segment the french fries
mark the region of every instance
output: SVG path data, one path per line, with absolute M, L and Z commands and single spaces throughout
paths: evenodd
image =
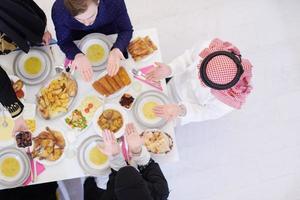
M 63 73 L 56 79 L 52 80 L 48 86 L 44 88 L 42 88 L 39 96 L 37 97 L 38 109 L 40 113 L 44 119 L 49 119 L 54 117 L 60 113 L 64 113 L 68 111 L 68 108 L 72 97 L 74 97 L 77 93 L 77 84 L 74 80 L 69 77 L 64 73 Z

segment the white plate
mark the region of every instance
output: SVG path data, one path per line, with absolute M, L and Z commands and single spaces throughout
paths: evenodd
M 104 58 L 101 60 L 97 62 L 93 63 L 92 64 L 93 67 L 98 67 L 96 66 L 102 65 L 107 62 L 108 57 L 109 53 L 109 49 L 107 44 L 102 40 L 98 39 L 91 39 L 89 40 L 82 45 L 82 49 L 81 49 L 84 54 L 88 54 L 87 53 L 88 48 L 92 45 L 97 44 L 104 48 Z
M 38 48 L 31 48 L 28 54 L 23 53 L 25 52 L 20 52 L 15 59 L 13 68 L 14 72 L 25 84 L 32 85 L 36 85 L 41 83 L 48 78 L 51 73 L 52 67 L 52 62 L 48 54 L 42 50 Z M 43 69 L 39 75 L 32 76 L 26 73 L 23 68 L 24 62 L 26 58 L 31 57 L 28 55 L 37 55 L 42 58 L 41 60 L 43 64 Z
M 119 90 L 113 94 L 108 96 L 107 98 L 106 96 L 106 100 L 110 100 L 121 97 L 121 95 L 122 95 L 127 92 L 130 88 L 132 86 L 133 82 L 134 79 L 132 75 L 125 69 L 128 75 L 131 80 L 131 83 L 128 85 Z M 96 80 L 98 80 L 105 76 L 106 74 L 107 76 L 107 72 L 106 70 L 104 71 L 100 74 Z M 100 99 L 104 99 L 104 96 L 98 92 L 96 90 L 97 94 L 102 98 Z
M 94 147 L 95 145 L 103 143 L 103 142 L 102 138 L 96 135 L 89 137 L 82 142 L 78 149 L 77 159 L 79 163 L 79 164 L 85 173 L 86 173 L 93 176 L 97 176 L 105 174 L 108 174 L 110 171 L 109 164 L 109 160 L 105 163 L 103 165 L 97 166 L 90 162 L 88 158 L 90 149 Z
M 159 105 L 163 105 L 168 103 L 169 101 L 167 97 L 167 96 L 162 93 L 158 92 L 154 90 L 150 90 L 141 94 L 137 99 L 134 105 L 133 111 L 133 115 L 137 121 L 139 123 L 143 126 L 147 128 L 160 128 L 164 126 L 167 122 L 163 119 L 158 117 L 152 120 L 146 118 L 144 115 L 142 110 L 145 103 L 150 102 L 155 102 Z
M 124 135 L 125 130 L 125 126 L 127 122 L 128 124 L 128 117 L 126 112 L 122 106 L 115 104 L 106 104 L 104 105 L 105 109 L 104 110 L 111 109 L 118 111 L 122 115 L 123 119 L 123 124 L 121 128 L 113 135 L 117 138 L 119 138 Z M 93 122 L 93 126 L 96 132 L 102 137 L 103 137 L 102 134 L 103 131 L 97 123 L 99 118 L 103 112 L 103 107 L 104 106 L 101 106 L 94 116 Z
M 9 75 L 9 77 L 14 83 L 18 81 L 19 80 L 23 81 L 22 80 L 18 77 L 13 75 Z M 26 89 L 25 83 L 23 82 L 23 88 L 22 89 L 24 93 L 24 97 L 19 100 L 24 101 L 24 99 L 26 99 L 27 90 Z
M 97 95 L 89 95 L 85 97 L 84 97 L 76 107 L 76 108 L 69 112 L 66 116 L 66 117 L 63 118 L 63 122 L 71 131 L 72 129 L 73 134 L 77 134 L 76 135 L 80 134 L 84 132 L 88 129 L 92 122 L 93 118 L 94 114 L 95 115 L 97 111 L 101 106 L 102 102 L 100 98 L 99 99 Z M 90 97 L 92 98 L 96 98 L 100 104 L 100 107 L 96 109 L 93 115 L 88 119 L 87 120 L 87 127 L 82 130 L 81 130 L 78 128 L 73 128 L 70 126 L 65 122 L 66 118 L 67 118 L 72 116 L 72 112 L 76 109 L 78 109 L 81 105 L 82 107 L 83 101 L 84 101 L 88 98 Z
M 14 148 L 5 148 L 0 150 L 0 166 L 4 159 L 10 157 L 14 158 L 19 162 L 20 166 L 20 171 L 15 177 L 11 178 L 4 176 L 0 170 L 0 185 L 4 186 L 5 187 L 15 187 L 20 186 L 27 180 L 30 175 L 30 161 L 27 155 L 22 151 L 18 149 Z
M 64 131 L 61 131 L 55 128 L 54 129 L 50 127 L 51 129 L 52 130 L 59 131 L 62 135 L 65 141 L 65 145 L 64 150 L 62 154 L 58 160 L 54 161 L 43 160 L 39 160 L 38 158 L 39 157 L 33 158 L 37 161 L 46 166 L 50 166 L 59 164 L 65 157 L 66 153 L 66 152 L 68 149 L 68 141 L 66 137 L 63 132 Z M 45 128 L 43 129 L 38 130 L 40 131 L 35 131 L 36 134 L 34 134 L 33 138 L 38 136 L 41 132 L 46 130 Z M 34 140 L 32 140 L 32 146 L 30 147 L 31 149 L 32 152 L 33 150 L 34 144 Z
M 84 50 L 83 47 L 86 46 L 86 42 L 87 43 L 91 40 L 99 40 L 104 42 L 108 48 L 108 54 L 111 48 L 112 48 L 113 44 L 106 35 L 99 33 L 91 33 L 82 38 L 78 44 L 79 49 L 82 51 Z M 99 65 L 95 66 L 93 66 L 93 70 L 96 71 L 100 71 L 106 69 L 106 67 L 107 59 L 106 62 L 103 63 Z

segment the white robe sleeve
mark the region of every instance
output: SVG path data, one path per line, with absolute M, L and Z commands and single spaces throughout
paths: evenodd
M 172 70 L 172 74 L 169 76 L 174 76 L 183 72 L 196 60 L 199 59 L 199 55 L 201 51 L 205 48 L 209 46 L 210 41 L 206 41 L 206 42 L 199 43 L 193 46 L 195 47 L 192 48 L 187 50 L 180 56 L 174 59 L 169 65 L 170 66 Z
M 186 111 L 187 111 L 185 116 L 180 118 L 180 125 L 184 125 L 189 123 L 192 122 L 196 122 L 210 120 L 217 119 L 229 113 L 234 110 L 234 108 L 227 105 L 217 99 L 213 99 L 213 100 L 204 105 L 191 103 L 187 102 L 179 102 L 186 107 Z

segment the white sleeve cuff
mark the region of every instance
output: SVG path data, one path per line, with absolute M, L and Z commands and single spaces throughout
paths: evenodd
M 139 166 L 146 165 L 149 161 L 151 157 L 149 152 L 148 151 L 145 146 L 142 146 L 142 151 L 140 155 L 138 156 L 133 156 L 132 160 Z
M 121 168 L 126 166 L 127 165 L 123 156 L 120 152 L 118 155 L 114 156 L 110 156 L 109 159 L 110 163 L 110 167 L 116 171 L 119 171 L 120 168 L 121 170 Z

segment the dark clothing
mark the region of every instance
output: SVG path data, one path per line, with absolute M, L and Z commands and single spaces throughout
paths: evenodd
M 55 182 L 51 182 L 51 183 L 40 184 L 31 186 L 21 187 L 11 189 L 1 190 L 0 191 L 0 198 L 4 200 L 56 200 L 56 191 L 59 185 Z
M 30 44 L 37 44 L 42 42 L 42 38 L 45 30 L 47 20 L 44 13 L 37 5 L 33 0 L 1 0 L 0 9 L 0 32 L 5 33 L 11 40 L 17 44 L 17 46 L 25 52 L 28 52 L 30 48 Z
M 106 35 L 113 34 L 118 34 L 117 39 L 112 48 L 119 48 L 125 56 L 127 53 L 126 49 L 132 37 L 133 29 L 129 18 L 124 0 L 101 0 L 98 7 L 98 13 L 95 21 L 92 25 L 86 26 L 80 22 L 75 19 L 67 9 L 64 4 L 64 0 L 56 0 L 52 8 L 52 17 L 55 27 L 58 44 L 61 49 L 66 55 L 67 59 L 73 60 L 76 55 L 77 54 L 82 52 L 80 50 L 73 41 L 82 39 L 85 36 L 91 33 L 102 33 Z
M 11 81 L 6 72 L 0 67 L 0 102 L 9 112 L 13 118 L 19 116 L 22 112 L 24 107 L 17 97 L 12 86 Z
M 85 200 L 166 200 L 169 194 L 169 190 L 167 182 L 158 164 L 154 162 L 149 165 L 143 170 L 139 172 L 135 168 L 128 166 L 121 169 L 118 172 L 114 171 L 110 174 L 108 183 L 107 184 L 107 190 L 103 190 L 98 188 L 93 178 L 88 178 L 84 185 L 84 196 Z

